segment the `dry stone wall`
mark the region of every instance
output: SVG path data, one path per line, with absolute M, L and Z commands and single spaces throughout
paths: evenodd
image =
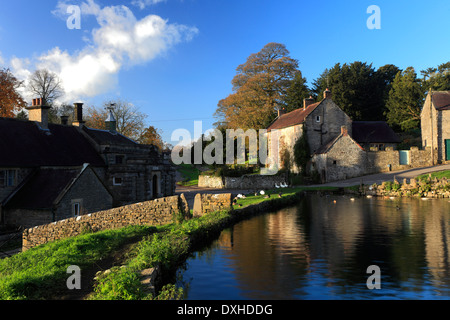
M 184 214 L 189 214 L 189 208 L 183 194 L 180 196 L 173 196 L 134 204 L 72 218 L 51 223 L 24 230 L 23 235 L 22 250 L 24 251 L 35 246 L 56 240 L 76 236 L 87 231 L 91 231 L 95 232 L 100 231 L 121 228 L 130 225 L 148 225 L 153 226 L 167 224 L 173 221 L 174 214 L 181 212 Z
M 225 194 L 197 194 L 194 201 L 193 216 L 195 217 L 199 217 L 216 211 L 227 210 L 231 209 L 232 205 L 232 193 L 227 193 Z

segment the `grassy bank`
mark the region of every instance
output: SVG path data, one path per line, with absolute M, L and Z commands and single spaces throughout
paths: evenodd
M 158 297 L 154 297 L 141 286 L 139 272 L 144 269 L 159 266 L 163 274 L 171 273 L 183 262 L 196 246 L 204 244 L 218 236 L 223 229 L 241 220 L 260 213 L 278 209 L 295 203 L 308 187 L 268 191 L 273 194 L 268 200 L 261 195 L 255 196 L 250 195 L 244 199 L 240 199 L 233 210 L 213 213 L 202 217 L 158 227 L 146 227 L 130 226 L 122 229 L 86 234 L 76 237 L 57 241 L 40 246 L 6 259 L 0 260 L 0 299 L 55 299 L 67 293 L 66 281 L 70 275 L 66 273 L 68 266 L 75 265 L 80 266 L 82 274 L 116 253 L 127 244 L 132 242 L 136 243 L 127 254 L 127 259 L 122 262 L 124 266 L 112 268 L 110 272 L 99 277 L 89 298 L 106 300 L 176 299 L 181 297 L 181 291 L 170 284 L 161 289 Z M 315 190 L 326 190 L 335 191 L 337 188 L 315 188 Z M 265 203 L 259 207 L 254 205 L 258 203 Z M 282 197 L 277 196 L 281 190 Z
M 450 170 L 442 170 L 444 171 L 433 172 L 429 174 L 427 174 L 421 175 L 417 177 L 420 180 L 425 180 L 429 178 L 431 174 L 431 179 L 438 178 L 436 179 L 441 179 L 445 177 L 445 178 L 450 179 Z
M 182 175 L 183 180 L 178 182 L 180 185 L 187 186 L 197 186 L 198 184 L 198 179 L 200 172 L 200 170 L 193 165 L 189 164 L 181 164 L 177 167 L 177 171 Z

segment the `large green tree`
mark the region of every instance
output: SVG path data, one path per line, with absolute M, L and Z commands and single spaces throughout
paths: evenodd
M 303 100 L 311 96 L 311 92 L 306 84 L 307 80 L 303 77 L 301 72 L 299 70 L 295 75 L 289 86 L 286 91 L 284 98 L 284 106 L 287 112 L 289 112 L 299 108 L 303 107 Z
M 331 90 L 333 99 L 353 120 L 384 120 L 385 105 L 389 89 L 392 81 L 399 69 L 393 65 L 388 65 L 381 67 L 377 70 L 370 64 L 357 61 L 350 64 L 342 64 L 338 63 L 330 69 L 326 69 L 313 83 L 313 91 L 319 101 L 323 98 L 323 92 L 327 88 Z
M 424 100 L 424 91 L 415 71 L 413 67 L 408 67 L 407 69 L 397 74 L 393 82 L 386 105 L 388 110 L 387 115 L 388 124 L 395 128 L 399 128 L 404 131 L 412 129 L 418 128 L 420 123 L 420 116 L 421 110 Z
M 232 81 L 233 89 L 233 93 L 224 99 L 219 101 L 215 116 L 221 124 L 226 125 L 228 128 L 255 129 L 265 128 L 274 118 L 276 110 L 284 106 L 284 97 L 294 78 L 298 71 L 298 61 L 289 57 L 289 52 L 283 44 L 275 43 L 270 43 L 265 46 L 258 53 L 250 55 L 245 63 L 237 67 L 237 73 Z
M 421 71 L 421 73 L 424 77 L 423 81 L 423 85 L 425 90 L 431 89 L 435 91 L 445 91 L 450 90 L 450 61 L 445 63 L 441 64 L 436 68 L 432 67 Z

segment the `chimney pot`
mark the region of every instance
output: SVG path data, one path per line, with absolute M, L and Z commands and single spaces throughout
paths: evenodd
M 305 109 L 310 105 L 314 103 L 314 100 L 311 95 L 310 97 L 303 100 L 303 105 L 304 103 L 303 109 Z
M 84 125 L 85 121 L 83 121 L 83 103 L 74 103 L 74 118 L 73 125 L 76 126 L 81 127 Z
M 331 92 L 328 88 L 324 91 L 323 95 L 324 99 L 331 98 L 332 96 Z
M 278 110 L 278 117 L 281 117 L 284 113 L 285 115 L 285 108 L 281 108 L 279 109 Z
M 29 112 L 29 121 L 34 121 L 39 123 L 41 128 L 45 130 L 48 130 L 48 114 L 49 110 L 51 107 L 45 104 L 43 99 L 39 98 L 34 98 L 36 99 L 32 99 L 32 106 L 28 107 L 27 109 Z
M 68 125 L 68 122 L 69 116 L 64 115 L 60 117 L 61 121 L 61 124 L 64 125 Z

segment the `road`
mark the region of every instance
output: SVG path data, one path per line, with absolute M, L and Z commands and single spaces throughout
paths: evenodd
M 446 170 L 450 170 L 450 164 L 446 164 L 448 165 L 443 165 L 421 168 L 412 169 L 396 171 L 374 174 L 356 178 L 322 184 L 313 186 L 327 186 L 344 187 L 358 185 L 362 182 L 363 184 L 368 185 L 375 183 L 380 184 L 384 181 L 393 181 L 394 177 L 398 182 L 402 183 L 404 178 L 408 179 L 414 178 L 420 175 L 438 171 Z

